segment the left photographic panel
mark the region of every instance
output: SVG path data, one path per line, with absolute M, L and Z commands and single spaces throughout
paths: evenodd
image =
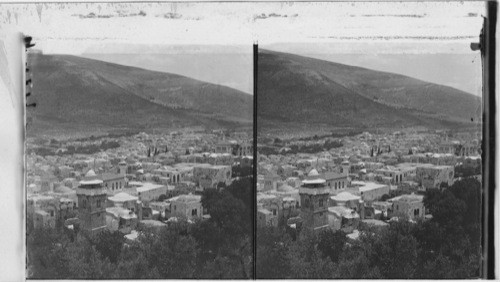
M 27 102 L 37 105 L 26 108 L 25 179 L 26 279 L 112 279 L 253 278 L 253 50 L 251 33 L 244 15 L 247 4 L 201 3 L 125 3 L 55 4 L 21 4 L 2 5 L 2 25 L 30 36 L 35 45 L 26 51 L 26 73 Z

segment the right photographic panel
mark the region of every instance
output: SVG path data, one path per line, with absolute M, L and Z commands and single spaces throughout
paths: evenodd
M 261 3 L 253 22 L 259 36 L 257 63 L 257 183 L 256 278 L 271 279 L 279 278 L 400 279 L 477 278 L 482 277 L 482 161 L 481 157 L 483 104 L 482 95 L 482 58 L 479 44 L 486 8 L 484 2 L 347 3 L 302 3 Z

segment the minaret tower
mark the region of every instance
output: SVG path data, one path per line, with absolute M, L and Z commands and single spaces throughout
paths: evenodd
M 328 200 L 330 191 L 326 184 L 326 180 L 317 177 L 316 179 L 304 180 L 302 185 L 299 189 L 299 193 L 301 202 L 301 211 L 300 216 L 303 220 L 303 227 L 317 231 L 321 230 L 328 227 Z
M 121 161 L 118 166 L 119 166 L 119 174 L 125 176 L 126 176 L 127 170 L 128 165 L 127 164 L 125 161 Z
M 107 195 L 106 190 L 103 186 L 103 181 L 97 178 L 97 176 L 93 170 L 90 170 L 85 176 L 76 190 L 78 199 L 78 209 L 81 229 L 91 234 L 96 234 L 106 229 L 106 201 Z

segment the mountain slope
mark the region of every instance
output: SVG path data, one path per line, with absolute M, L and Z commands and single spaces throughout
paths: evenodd
M 259 50 L 258 83 L 258 107 L 259 127 L 266 130 L 265 126 L 278 122 L 289 123 L 322 124 L 338 127 L 352 127 L 362 129 L 377 127 L 400 127 L 415 126 L 438 127 L 451 127 L 466 123 L 471 123 L 471 117 L 476 121 L 480 114 L 481 99 L 470 94 L 448 87 L 425 82 L 408 77 L 339 64 L 295 55 L 264 50 Z
M 31 54 L 30 63 L 33 67 L 34 96 L 29 100 L 37 102 L 37 108 L 32 111 L 34 122 L 43 128 L 52 129 L 59 127 L 65 129 L 86 127 L 107 128 L 147 128 L 151 127 L 176 128 L 187 126 L 234 126 L 240 124 L 251 125 L 253 101 L 252 96 L 230 88 L 206 83 L 178 75 L 151 71 L 72 56 Z

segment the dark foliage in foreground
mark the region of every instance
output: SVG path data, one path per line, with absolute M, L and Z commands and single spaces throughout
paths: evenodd
M 480 223 L 481 183 L 472 178 L 468 178 L 457 182 L 447 189 L 430 191 L 425 196 L 424 203 L 433 215 L 432 219 L 415 223 L 405 221 L 393 222 L 385 229 L 363 229 L 358 240 L 349 240 L 343 232 L 325 231 L 319 234 L 313 234 L 302 231 L 297 240 L 293 241 L 285 229 L 267 227 L 257 229 L 257 252 L 256 256 L 257 270 L 257 278 L 332 278 L 349 279 L 358 278 L 367 279 L 371 278 L 398 279 L 478 278 L 480 274 L 481 248 L 480 244 L 481 227 Z
M 203 206 L 209 210 L 211 218 L 207 220 L 198 220 L 191 224 L 184 220 L 170 224 L 167 228 L 142 230 L 137 241 L 132 243 L 126 243 L 122 234 L 117 231 L 113 232 L 105 231 L 96 236 L 90 237 L 80 233 L 73 242 L 62 230 L 52 229 L 37 229 L 27 236 L 28 278 L 60 279 L 65 278 L 110 279 L 117 278 L 124 279 L 171 278 L 207 278 L 252 278 L 252 195 L 253 179 L 248 177 L 236 181 L 231 185 L 220 190 L 208 190 L 202 197 Z

